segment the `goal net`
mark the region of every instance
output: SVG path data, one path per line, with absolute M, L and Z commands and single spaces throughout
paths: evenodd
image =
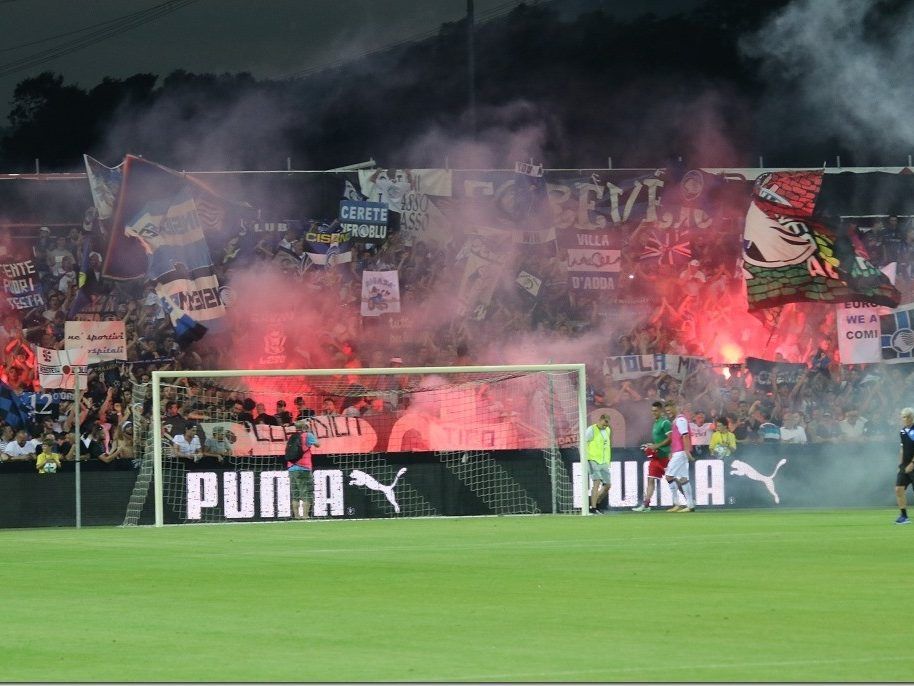
M 137 439 L 139 474 L 124 524 L 150 523 L 151 512 L 155 524 L 288 519 L 294 515 L 290 481 L 284 458 L 286 443 L 298 420 L 320 443 L 312 448 L 313 484 L 310 515 L 317 518 L 355 518 L 555 513 L 584 513 L 579 446 L 585 427 L 584 365 L 568 365 L 366 369 L 155 372 L 149 388 L 153 419 L 139 429 Z M 202 456 L 172 442 L 178 435 L 198 437 Z

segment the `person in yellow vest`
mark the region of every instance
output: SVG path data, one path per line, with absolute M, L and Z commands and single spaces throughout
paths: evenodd
M 596 423 L 586 428 L 585 437 L 589 472 L 592 483 L 589 510 L 591 514 L 603 514 L 598 505 L 610 490 L 611 437 L 612 431 L 609 425 L 609 418 L 608 414 L 601 414 Z

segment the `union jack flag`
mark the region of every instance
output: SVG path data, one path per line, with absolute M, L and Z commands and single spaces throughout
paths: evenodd
M 690 239 L 686 231 L 670 228 L 672 229 L 654 229 L 649 232 L 642 244 L 639 260 L 644 261 L 650 260 L 659 266 L 683 265 L 691 259 Z

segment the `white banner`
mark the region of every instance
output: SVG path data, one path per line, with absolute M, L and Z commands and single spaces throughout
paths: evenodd
M 398 270 L 380 271 L 363 271 L 361 300 L 361 316 L 378 316 L 383 314 L 400 312 L 400 300 L 398 274 Z
M 649 354 L 645 355 L 629 355 L 604 358 L 603 367 L 604 373 L 611 373 L 614 379 L 622 380 L 635 379 L 643 376 L 665 374 L 681 380 L 700 366 L 708 364 L 708 360 L 702 357 L 673 355 L 669 354 Z
M 37 345 L 36 362 L 41 386 L 46 389 L 74 389 L 77 372 L 79 376 L 79 383 L 81 388 L 85 389 L 87 381 L 87 365 L 89 361 L 89 354 L 86 348 L 70 348 L 62 350 L 44 348 Z
M 840 364 L 855 364 L 879 362 L 883 361 L 881 341 L 880 316 L 890 314 L 893 310 L 887 307 L 861 302 L 836 303 L 836 324 L 839 346 Z M 880 268 L 894 286 L 896 276 L 896 262 Z
M 836 303 L 836 322 L 841 364 L 852 364 L 882 362 L 880 319 L 880 315 L 892 312 L 890 308 L 859 302 Z
M 156 284 L 155 291 L 158 296 L 166 299 L 175 306 L 168 311 L 173 324 L 184 314 L 188 314 L 195 321 L 207 326 L 225 315 L 225 308 L 221 298 L 218 280 L 214 273 L 209 273 L 193 278 L 180 278 Z
M 127 360 L 125 329 L 124 321 L 66 321 L 65 326 L 65 345 L 66 349 L 75 348 L 85 348 L 90 358 L 88 362 L 93 362 L 109 360 Z

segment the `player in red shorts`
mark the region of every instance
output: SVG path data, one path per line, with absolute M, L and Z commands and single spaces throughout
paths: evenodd
M 649 511 L 651 499 L 659 482 L 664 476 L 670 453 L 671 431 L 672 430 L 670 421 L 663 411 L 663 402 L 655 401 L 651 407 L 654 423 L 652 429 L 652 443 L 643 444 L 641 448 L 649 458 L 648 471 L 643 502 L 632 509 L 636 512 Z

